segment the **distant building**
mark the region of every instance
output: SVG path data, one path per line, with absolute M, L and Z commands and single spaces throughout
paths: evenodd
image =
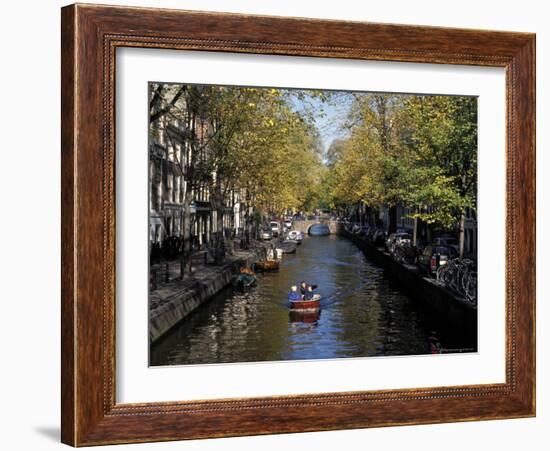
M 175 120 L 169 122 L 162 118 L 155 125 L 155 137 L 151 137 L 149 145 L 149 235 L 151 243 L 161 247 L 166 239 L 170 237 L 184 238 L 184 227 L 185 203 L 189 202 L 191 215 L 190 220 L 192 246 L 197 248 L 207 245 L 212 241 L 213 234 L 222 230 L 217 230 L 217 212 L 212 207 L 208 184 L 203 181 L 191 181 L 192 164 L 196 166 L 206 159 L 207 146 L 203 145 L 208 138 L 208 125 L 205 120 L 197 119 L 195 134 L 200 142 L 196 147 L 201 150 L 192 156 L 186 129 Z M 225 199 L 223 210 L 223 226 L 226 233 L 243 227 L 245 210 L 243 201 L 244 197 L 239 190 L 230 190 Z
M 395 211 L 396 217 L 395 219 L 396 223 L 396 229 L 399 231 L 404 231 L 408 232 L 412 234 L 414 227 L 414 218 L 412 218 L 413 210 L 405 205 L 404 203 L 400 203 L 395 207 L 396 213 Z M 389 230 L 390 226 L 390 207 L 387 205 L 382 205 L 379 209 L 379 213 L 378 218 L 384 229 Z

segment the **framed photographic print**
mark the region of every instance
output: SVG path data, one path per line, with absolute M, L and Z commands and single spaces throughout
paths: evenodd
M 78 446 L 535 416 L 535 38 L 533 34 L 75 4 L 62 8 L 62 442 Z

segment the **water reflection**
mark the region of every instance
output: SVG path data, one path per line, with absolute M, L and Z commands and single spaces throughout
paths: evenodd
M 308 310 L 304 311 L 296 310 L 289 310 L 290 321 L 294 323 L 317 323 L 320 317 L 321 309 L 316 309 L 312 310 Z
M 151 365 L 159 365 L 239 362 L 423 354 L 429 353 L 438 347 L 459 348 L 464 346 L 460 339 L 444 329 L 430 314 L 396 288 L 383 274 L 383 270 L 369 262 L 355 246 L 344 238 L 332 235 L 324 237 L 307 237 L 296 253 L 285 255 L 279 272 L 259 274 L 257 285 L 245 293 L 230 289 L 225 290 L 178 325 L 151 349 Z M 323 296 L 320 311 L 307 314 L 289 311 L 286 298 L 289 287 L 302 281 L 319 285 L 318 292 Z

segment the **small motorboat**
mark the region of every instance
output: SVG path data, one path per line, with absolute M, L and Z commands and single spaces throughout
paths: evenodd
M 320 308 L 320 301 L 321 297 L 319 294 L 315 294 L 311 300 L 299 300 L 295 301 L 290 299 L 290 309 L 295 310 L 300 310 L 305 311 L 312 310 L 316 310 Z
M 243 274 L 247 274 L 252 275 L 254 274 L 254 270 L 252 268 L 244 267 L 240 269 L 240 273 Z
M 234 287 L 242 289 L 250 287 L 256 283 L 256 278 L 254 275 L 243 273 L 233 276 L 232 280 L 232 284 Z
M 299 245 L 300 245 L 303 239 L 303 235 L 302 232 L 294 230 L 293 230 L 288 233 L 288 239 L 294 241 Z
M 275 271 L 279 270 L 279 262 L 275 260 L 267 260 L 265 261 L 253 263 L 252 267 L 253 271 L 257 273 L 258 272 Z
M 279 248 L 283 250 L 283 254 L 288 254 L 295 253 L 297 248 L 297 244 L 292 241 L 288 240 L 284 240 L 280 245 Z

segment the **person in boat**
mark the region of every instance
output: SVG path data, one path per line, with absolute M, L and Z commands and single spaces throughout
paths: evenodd
M 300 291 L 303 296 L 305 296 L 308 291 L 308 288 L 310 288 L 313 290 L 317 288 L 317 285 L 310 285 L 305 282 L 306 281 L 301 281 L 300 286 Z
M 297 301 L 302 300 L 302 295 L 297 291 L 297 287 L 298 286 L 295 285 L 291 286 L 291 290 L 288 295 L 288 300 L 291 301 Z
M 314 298 L 314 294 L 313 289 L 311 285 L 308 285 L 307 290 L 304 296 L 304 300 L 313 300 Z

